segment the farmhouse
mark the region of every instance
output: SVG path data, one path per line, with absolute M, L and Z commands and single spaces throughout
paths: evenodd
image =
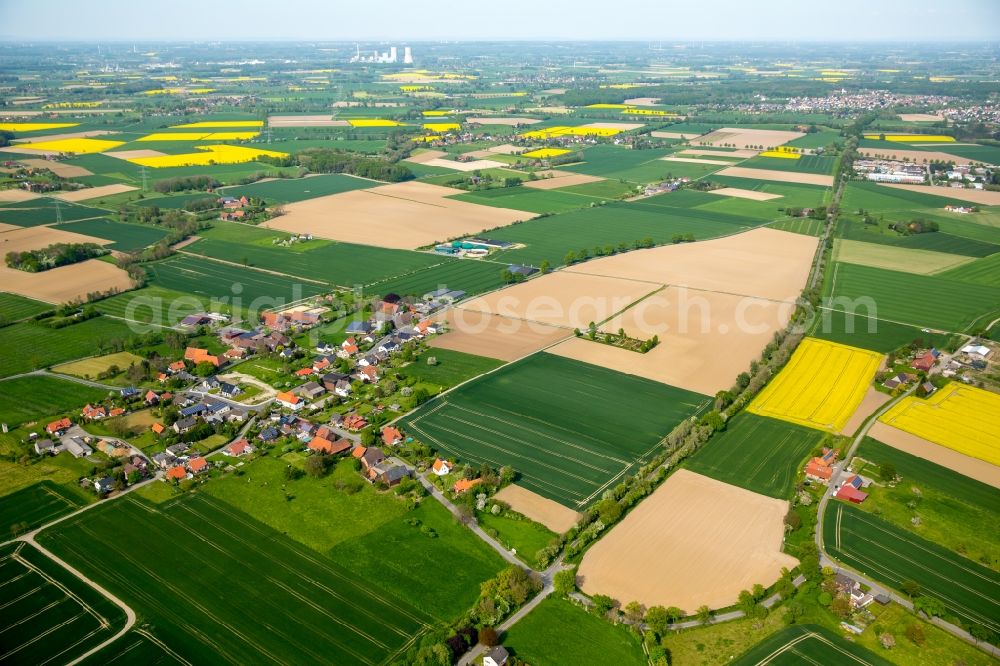
M 197 474 L 204 471 L 208 468 L 208 461 L 203 457 L 197 457 L 191 459 L 188 463 L 188 468 L 192 473 Z
M 166 474 L 166 480 L 175 480 L 179 481 L 188 478 L 188 473 L 183 465 L 176 465 L 168 470 Z
M 867 493 L 860 490 L 864 483 L 862 477 L 853 474 L 843 485 L 838 491 L 835 496 L 836 498 L 860 504 L 868 497 Z
M 930 350 L 921 355 L 914 360 L 912 364 L 913 368 L 920 371 L 929 372 L 933 367 L 940 353 L 935 349 L 930 349 Z
M 51 439 L 41 439 L 35 441 L 34 446 L 35 453 L 39 455 L 50 454 L 54 454 L 58 453 L 58 448 Z
M 219 367 L 221 363 L 218 357 L 209 353 L 208 350 L 199 348 L 189 347 L 185 349 L 184 359 L 197 365 L 198 363 L 205 362 L 210 363 L 216 367 Z
M 808 463 L 805 469 L 806 476 L 811 479 L 824 482 L 828 481 L 832 476 L 833 471 L 832 466 L 836 462 L 839 451 L 824 447 L 822 456 L 813 457 Z
M 49 423 L 46 427 L 46 432 L 50 435 L 60 436 L 66 430 L 73 425 L 72 421 L 68 418 L 62 418 L 62 419 Z
M 403 438 L 401 431 L 393 426 L 388 425 L 382 428 L 381 434 L 383 442 L 386 446 L 392 446 L 400 443 Z
M 862 588 L 859 582 L 847 575 L 840 573 L 835 576 L 835 582 L 839 592 L 849 597 L 852 608 L 863 608 L 870 604 L 875 598 L 870 594 L 865 592 Z
M 461 494 L 482 483 L 482 478 L 476 478 L 474 479 L 460 479 L 453 484 L 453 489 L 456 494 Z
M 255 449 L 245 438 L 241 438 L 241 439 L 226 446 L 223 451 L 224 455 L 235 457 L 246 455 L 253 453 Z
M 76 458 L 80 458 L 91 455 L 93 452 L 92 448 L 81 438 L 77 437 L 71 437 L 63 442 L 63 448 Z

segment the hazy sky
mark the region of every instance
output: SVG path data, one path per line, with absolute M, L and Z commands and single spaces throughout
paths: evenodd
M 20 40 L 259 40 L 433 40 L 532 39 L 747 40 L 754 41 L 835 40 L 1000 40 L 1000 0 L 709 0 L 700 2 L 663 0 L 380 0 L 0 0 L 0 38 Z

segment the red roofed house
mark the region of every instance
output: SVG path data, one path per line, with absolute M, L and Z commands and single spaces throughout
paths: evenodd
M 144 395 L 144 400 L 147 405 L 153 405 L 159 402 L 159 397 L 154 391 L 150 390 Z
M 254 452 L 254 447 L 244 438 L 241 439 L 228 445 L 223 451 L 224 455 L 237 457 Z
M 381 433 L 384 445 L 392 446 L 401 442 L 403 438 L 401 431 L 391 425 L 387 425 L 382 429 Z
M 422 335 L 426 335 L 436 333 L 437 329 L 435 323 L 429 320 L 425 320 L 418 323 L 415 328 L 418 333 Z
M 432 470 L 436 476 L 444 476 L 451 472 L 453 464 L 444 459 L 437 458 L 432 465 Z
M 276 400 L 280 405 L 296 412 L 304 406 L 304 402 L 297 396 L 289 392 L 281 392 L 276 395 Z
M 822 481 L 828 481 L 832 476 L 833 471 L 832 466 L 837 461 L 838 451 L 824 447 L 822 456 L 812 458 L 807 465 L 805 469 L 806 477 Z
M 477 478 L 475 479 L 459 479 L 453 486 L 453 490 L 457 493 L 462 493 L 474 487 L 482 482 L 482 478 Z
M 107 413 L 111 417 L 122 416 L 125 412 L 124 408 L 117 407 L 112 409 Z
M 365 382 L 377 382 L 380 377 L 377 367 L 370 365 L 368 365 L 358 368 L 358 372 L 355 377 Z
M 105 407 L 101 405 L 94 407 L 88 403 L 82 410 L 82 417 L 93 420 L 103 418 L 107 416 L 107 411 Z
M 72 421 L 68 418 L 64 418 L 50 423 L 46 426 L 46 432 L 51 435 L 59 435 L 63 431 L 67 429 L 73 425 Z
M 320 453 L 331 454 L 333 451 L 334 443 L 325 438 L 317 436 L 312 439 L 308 444 L 309 449 Z
M 156 435 L 160 435 L 165 432 L 166 428 L 163 424 L 158 422 L 154 422 L 151 427 L 151 429 Z
M 863 502 L 867 498 L 868 494 L 860 490 L 862 483 L 861 477 L 856 475 L 847 480 L 835 495 L 839 499 L 846 500 L 858 504 Z
M 915 369 L 926 372 L 930 371 L 934 365 L 939 354 L 936 349 L 932 349 L 915 359 L 911 366 Z
M 356 413 L 352 413 L 345 416 L 341 425 L 349 430 L 360 430 L 368 426 L 368 424 L 366 419 Z
M 196 474 L 201 472 L 208 468 L 208 464 L 207 460 L 203 457 L 197 457 L 191 459 L 188 463 L 188 468 L 191 472 Z
M 313 373 L 313 369 L 310 367 L 306 367 L 296 371 L 294 374 L 299 377 L 302 377 L 310 375 Z
M 174 373 L 185 370 L 185 365 L 183 361 L 177 361 L 172 363 L 168 366 L 168 370 L 172 373 Z
M 171 468 L 166 474 L 166 478 L 169 480 L 182 480 L 187 478 L 187 471 L 182 465 L 178 465 Z
M 220 364 L 219 357 L 209 354 L 208 350 L 199 348 L 189 347 L 186 348 L 184 358 L 196 364 L 203 362 L 208 362 L 218 368 Z

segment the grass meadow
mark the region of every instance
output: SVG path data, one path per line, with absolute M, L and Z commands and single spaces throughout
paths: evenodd
M 33 316 L 46 311 L 53 309 L 53 305 L 38 301 L 15 294 L 0 292 L 0 318 L 6 322 L 16 322 Z
M 660 440 L 681 420 L 699 411 L 705 404 L 705 397 L 681 389 L 585 363 L 542 353 L 512 364 L 426 404 L 402 421 L 403 430 L 440 452 L 472 464 L 511 465 L 519 472 L 521 485 L 574 509 L 591 503 L 657 448 Z
M 131 332 L 124 322 L 104 317 L 98 317 L 56 330 L 29 321 L 0 328 L 0 350 L 20 350 L 20 353 L 7 353 L 0 355 L 0 377 L 26 372 L 93 354 L 102 344 L 115 339 L 124 340 L 130 336 Z
M 26 376 L 0 381 L 0 421 L 12 428 L 47 417 L 54 417 L 60 414 L 81 408 L 87 403 L 101 400 L 107 396 L 108 391 L 88 386 L 71 381 L 48 376 Z
M 139 250 L 154 244 L 167 236 L 167 232 L 152 226 L 122 223 L 105 218 L 68 223 L 58 226 L 57 229 L 96 237 L 114 242 L 106 247 L 110 249 L 128 252 Z
M 735 666 L 791 666 L 808 663 L 849 663 L 858 666 L 888 666 L 893 663 L 870 651 L 849 641 L 825 628 L 817 625 L 794 625 L 777 632 L 731 663 Z
M 500 367 L 505 362 L 494 359 L 447 349 L 432 349 L 425 352 L 413 362 L 399 370 L 400 374 L 424 383 L 438 386 L 443 390 Z M 431 356 L 437 360 L 437 365 L 428 365 L 427 361 Z

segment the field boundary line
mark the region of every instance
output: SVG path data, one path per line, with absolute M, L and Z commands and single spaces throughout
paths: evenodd
M 192 252 L 185 249 L 176 251 L 178 255 L 187 256 L 227 265 L 262 273 L 276 275 L 282 277 L 292 278 L 316 284 L 327 287 L 331 286 L 331 283 L 301 276 L 242 264 L 241 263 L 217 258 Z M 169 256 L 163 260 L 169 262 Z
M 137 634 L 139 634 L 145 637 L 177 661 L 188 666 L 195 666 L 172 649 L 165 643 L 144 628 L 140 628 L 135 630 Z

